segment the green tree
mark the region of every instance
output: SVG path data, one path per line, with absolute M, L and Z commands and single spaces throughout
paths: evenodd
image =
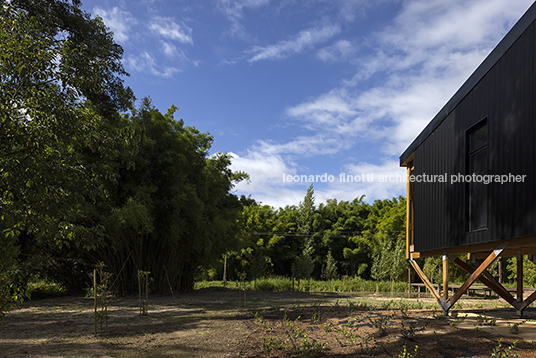
M 379 282 L 388 278 L 389 274 L 391 260 L 391 256 L 386 253 L 382 255 L 378 255 L 374 256 L 374 257 L 371 269 L 371 276 L 377 283 L 377 287 L 376 291 L 379 292 Z
M 271 258 L 270 251 L 268 247 L 269 242 L 273 235 L 273 229 L 276 215 L 276 211 L 271 207 L 267 205 L 261 205 L 255 202 L 250 203 L 241 199 L 242 205 L 242 209 L 238 221 L 238 235 L 239 244 L 230 253 L 228 260 L 228 277 L 237 279 L 239 273 L 245 272 L 249 272 L 251 278 L 256 279 L 267 273 L 271 267 Z M 219 277 L 220 273 L 222 264 L 218 263 L 218 267 L 214 270 Z
M 113 40 L 113 34 L 104 24 L 100 17 L 93 17 L 88 13 L 80 9 L 81 0 L 3 0 L 1 4 L 10 17 L 15 16 L 23 27 L 24 45 L 29 45 L 21 58 L 17 56 L 8 72 L 16 75 L 11 79 L 24 84 L 21 89 L 27 86 L 41 91 L 54 89 L 53 97 L 60 93 L 66 98 L 77 101 L 89 100 L 99 114 L 114 116 L 117 112 L 131 108 L 134 96 L 131 89 L 124 86 L 122 77 L 128 76 L 122 65 L 123 48 Z M 34 63 L 35 57 L 46 55 L 37 51 L 46 53 L 47 58 L 44 62 Z M 9 55 L 11 47 L 3 47 Z M 27 99 L 32 98 L 21 94 L 20 97 Z M 38 67 L 30 67 L 34 64 Z M 20 29 L 19 25 L 14 28 Z
M 328 280 L 334 280 L 339 278 L 339 276 L 337 272 L 337 267 L 336 262 L 331 253 L 331 251 L 329 251 L 327 256 L 326 258 L 326 262 L 324 266 L 322 271 L 322 275 L 323 279 Z
M 0 25 L 0 35 L 2 43 L 0 50 L 0 135 L 5 139 L 0 142 L 1 195 L 5 215 L 3 221 L 4 230 L 20 231 L 29 229 L 34 231 L 57 230 L 68 225 L 57 226 L 62 216 L 69 216 L 71 207 L 64 198 L 69 197 L 70 201 L 79 200 L 82 192 L 80 183 L 85 183 L 92 173 L 80 163 L 79 150 L 95 145 L 99 134 L 94 128 L 101 119 L 95 109 L 95 104 L 85 100 L 92 94 L 83 90 L 90 78 L 98 78 L 98 73 L 92 74 L 82 68 L 81 58 L 74 66 L 74 57 L 79 56 L 78 49 L 69 37 L 68 29 L 60 34 L 54 22 L 55 14 L 45 13 L 38 17 L 32 16 L 30 11 L 17 8 L 17 2 L 3 3 L 0 9 L 2 21 Z M 93 29 L 104 31 L 103 24 L 96 22 Z M 72 73 L 79 70 L 83 73 L 77 78 L 73 78 Z M 93 38 L 78 38 L 90 44 Z M 86 66 L 93 60 L 87 57 Z M 89 189 L 86 193 L 95 193 Z
M 258 250 L 252 261 L 251 266 L 251 276 L 254 280 L 254 286 L 255 290 L 256 288 L 257 279 L 264 277 L 269 266 L 268 261 L 267 261 L 265 256 L 259 251 Z
M 296 223 L 297 209 L 295 206 L 286 206 L 277 210 L 274 220 L 273 233 L 267 244 L 268 254 L 270 256 L 273 267 L 273 273 L 277 275 L 289 275 L 291 272 L 291 266 L 296 257 L 302 252 L 303 244 L 303 239 L 297 233 L 297 227 Z
M 363 201 L 364 196 L 355 199 L 351 202 L 343 201 L 338 202 L 336 199 L 328 199 L 326 204 L 320 204 L 315 216 L 314 227 L 316 232 L 322 233 L 321 244 L 316 246 L 315 251 L 315 255 L 320 258 L 324 258 L 329 250 L 331 251 L 334 258 L 337 262 L 341 263 L 340 271 L 352 276 L 356 274 L 360 276 L 368 277 L 368 272 L 371 260 L 371 251 L 370 241 L 362 236 L 364 228 L 365 221 L 369 213 L 369 205 Z
M 298 208 L 296 220 L 297 222 L 297 230 L 299 234 L 306 235 L 310 235 L 312 230 L 312 226 L 315 209 L 314 202 L 314 193 L 313 184 L 311 184 L 307 191 L 303 201 L 300 202 Z
M 372 250 L 372 245 L 370 241 L 362 237 L 358 236 L 355 236 L 348 239 L 348 244 L 353 244 L 347 247 L 344 247 L 343 254 L 348 271 L 347 271 L 349 275 L 357 275 L 361 277 L 365 275 L 366 270 L 369 269 L 371 259 L 370 254 Z
M 392 264 L 389 270 L 389 277 L 391 281 L 391 295 L 393 295 L 394 288 L 394 284 L 395 280 L 399 279 L 402 274 L 406 271 L 409 266 L 406 259 L 405 248 L 405 241 L 399 239 L 394 242 L 391 253 L 391 260 Z
M 395 280 L 406 270 L 408 266 L 405 256 L 405 217 L 406 203 L 405 198 L 400 197 L 389 200 L 385 200 L 377 214 L 369 218 L 369 223 L 374 220 L 376 221 L 375 227 L 371 227 L 370 232 L 373 232 L 373 245 L 374 259 L 371 271 L 373 279 L 382 280 L 389 278 L 391 282 L 391 293 L 393 290 L 393 285 Z
M 371 272 L 373 278 L 378 281 L 388 279 L 391 281 L 391 296 L 393 293 L 394 285 L 394 281 L 400 277 L 403 272 L 407 269 L 407 264 L 405 258 L 405 243 L 401 240 L 394 240 L 388 237 L 385 237 L 378 242 L 382 249 L 382 254 L 374 256 Z
M 293 276 L 298 279 L 298 286 L 301 279 L 305 279 L 310 278 L 314 270 L 313 254 L 315 250 L 312 230 L 312 226 L 315 208 L 314 205 L 314 193 L 313 184 L 311 184 L 307 191 L 303 201 L 300 202 L 297 211 L 296 221 L 297 225 L 297 233 L 299 236 L 303 235 L 302 244 L 303 249 L 300 255 L 295 260 L 291 269 Z
M 530 261 L 527 255 L 523 255 L 523 285 L 531 287 L 536 288 L 536 265 Z M 507 278 L 515 282 L 517 279 L 517 257 L 510 257 L 507 261 L 507 269 L 510 273 Z
M 442 282 L 442 257 L 428 257 L 424 259 L 423 271 L 426 276 L 434 283 L 438 283 Z
M 104 166 L 98 165 L 94 159 L 115 150 L 116 135 L 109 130 L 119 119 L 117 111 L 129 109 L 133 99 L 132 91 L 124 86 L 121 77 L 126 75 L 121 62 L 122 49 L 114 42 L 111 34 L 99 18 L 94 19 L 79 9 L 79 1 L 69 2 L 57 0 L 25 1 L 0 1 L 0 110 L 0 204 L 2 208 L 0 228 L 4 234 L 0 239 L 2 247 L 20 247 L 20 238 L 23 234 L 34 247 L 62 248 L 73 243 L 84 248 L 95 247 L 102 229 L 93 218 L 99 214 L 95 204 L 106 196 L 104 178 L 114 175 Z M 12 248 L 4 252 L 16 252 Z
M 213 138 L 207 133 L 201 133 L 193 127 L 184 126 L 184 120 L 174 120 L 174 113 L 177 108 L 172 106 L 165 115 L 159 112 L 146 97 L 130 117 L 124 117 L 128 125 L 134 128 L 140 138 L 137 144 L 138 150 L 130 159 L 131 163 L 119 167 L 120 178 L 114 188 L 114 194 L 111 198 L 111 211 L 104 223 L 107 237 L 95 253 L 96 257 L 104 262 L 119 279 L 122 293 L 131 293 L 136 290 L 136 270 L 150 271 L 154 280 L 153 289 L 160 292 L 168 291 L 170 285 L 173 290 L 188 290 L 193 288 L 195 272 L 199 266 L 205 266 L 220 259 L 224 253 L 237 246 L 237 221 L 241 208 L 237 197 L 229 193 L 235 183 L 247 177 L 244 173 L 235 173 L 230 170 L 230 156 L 221 153 L 214 155 L 208 154 Z
M 313 248 L 308 246 L 303 249 L 301 254 L 296 258 L 292 265 L 292 274 L 294 278 L 298 279 L 298 288 L 301 280 L 310 278 L 313 272 L 314 268 L 314 263 L 312 258 L 312 254 Z
M 132 97 L 129 89 L 123 87 L 120 76 L 125 75 L 120 59 L 121 49 L 114 43 L 110 33 L 98 19 L 92 19 L 75 6 L 60 1 L 2 2 L 0 10 L 0 34 L 2 45 L 0 49 L 0 134 L 3 139 L 0 144 L 0 185 L 3 189 L 0 194 L 4 215 L 2 226 L 6 232 L 32 231 L 37 237 L 44 235 L 67 238 L 83 230 L 78 213 L 84 210 L 83 203 L 96 200 L 103 194 L 97 177 L 96 166 L 84 160 L 91 154 L 103 150 L 105 141 L 110 140 L 104 122 L 118 120 L 113 110 L 129 108 Z

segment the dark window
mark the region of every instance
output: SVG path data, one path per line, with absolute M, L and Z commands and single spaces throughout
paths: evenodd
M 471 175 L 472 179 L 468 184 L 468 227 L 469 231 L 473 231 L 487 228 L 488 224 L 488 196 L 487 185 L 480 181 L 474 180 L 475 176 L 488 174 L 488 143 L 487 120 L 485 119 L 467 131 L 467 163 L 468 175 Z

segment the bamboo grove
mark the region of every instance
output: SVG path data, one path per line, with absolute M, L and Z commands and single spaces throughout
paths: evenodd
M 247 174 L 231 171 L 229 154 L 209 152 L 214 139 L 207 133 L 202 133 L 174 117 L 177 108 L 173 106 L 164 114 L 159 112 L 146 97 L 134 108 L 135 99 L 131 90 L 123 84 L 122 50 L 101 20 L 81 11 L 77 1 L 48 0 L 30 1 L 0 1 L 1 35 L 0 57 L 0 226 L 1 230 L 0 271 L 1 312 L 20 299 L 22 287 L 29 281 L 40 278 L 59 282 L 72 292 L 82 289 L 88 285 L 87 273 L 101 261 L 115 276 L 115 292 L 122 294 L 132 293 L 137 287 L 135 278 L 138 270 L 151 271 L 154 291 L 192 289 L 195 269 L 220 256 L 226 247 L 234 248 L 236 224 L 241 208 L 238 198 L 230 193 L 234 184 L 246 178 Z
M 398 278 L 407 268 L 405 257 L 405 198 L 401 197 L 376 201 L 371 204 L 365 202 L 364 197 L 356 198 L 352 202 L 329 199 L 324 203 L 314 206 L 314 190 L 311 184 L 305 195 L 304 200 L 297 205 L 289 206 L 279 209 L 242 199 L 244 206 L 240 217 L 237 235 L 240 241 L 240 250 L 229 250 L 227 257 L 227 279 L 235 279 L 242 273 L 252 280 L 269 275 L 293 277 L 297 279 L 310 278 L 331 280 L 346 276 L 359 276 L 365 279 L 385 280 Z M 204 270 L 200 278 L 209 279 L 221 279 L 225 260 L 220 260 L 217 264 Z

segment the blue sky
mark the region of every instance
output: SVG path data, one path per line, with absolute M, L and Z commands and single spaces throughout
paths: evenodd
M 375 0 L 201 0 L 197 1 L 163 0 L 85 0 L 82 9 L 102 18 L 124 50 L 124 66 L 131 76 L 125 80 L 139 98 L 150 96 L 157 108 L 164 112 L 173 104 L 180 108 L 176 115 L 186 123 L 214 136 L 213 152 L 227 152 L 233 155 L 233 169 L 249 172 L 251 182 L 238 184 L 233 192 L 275 207 L 299 204 L 311 182 L 287 182 L 283 176 L 314 176 L 316 204 L 331 198 L 350 201 L 364 194 L 367 202 L 405 194 L 405 182 L 382 182 L 381 179 L 405 175 L 404 169 L 398 167 L 398 157 L 483 60 L 531 4 L 532 0 Z M 359 177 L 367 180 L 353 183 L 341 182 L 341 173 Z M 332 182 L 321 182 L 323 174 L 332 175 Z

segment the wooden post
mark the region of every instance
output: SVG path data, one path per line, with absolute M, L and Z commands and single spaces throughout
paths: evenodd
M 521 250 L 517 250 L 517 298 L 517 302 L 520 303 L 523 301 L 523 255 L 521 254 Z
M 411 270 L 412 269 L 408 268 L 408 298 L 411 298 Z
M 146 278 L 145 283 L 145 292 L 146 296 L 145 305 L 146 309 L 145 307 L 146 314 L 148 314 L 148 276 L 150 275 L 146 274 L 145 277 Z
M 139 296 L 139 303 L 140 311 L 142 310 L 142 306 L 141 291 L 141 285 L 140 272 L 138 269 L 138 280 Z
M 435 297 L 437 302 L 441 305 L 444 311 L 449 310 L 443 307 L 443 302 L 440 297 L 438 291 L 437 293 L 432 282 L 430 282 L 422 270 L 418 265 L 412 258 L 409 259 L 410 264 L 415 270 L 419 276 L 422 280 L 428 290 L 433 297 Z
M 164 269 L 166 276 L 167 280 L 172 296 L 173 300 L 174 299 L 174 295 L 172 287 L 170 282 L 168 273 L 165 265 L 164 264 Z
M 223 285 L 225 288 L 226 284 L 226 274 L 227 258 L 227 251 L 225 254 L 224 263 L 223 280 Z
M 407 169 L 406 200 L 406 259 L 409 259 L 411 239 L 411 227 L 412 219 L 410 214 L 411 204 L 411 194 L 410 180 L 409 180 L 411 172 L 411 168 L 412 164 L 410 164 Z
M 447 255 L 443 255 L 443 296 L 446 301 L 448 298 L 448 259 Z
M 502 284 L 502 261 L 499 257 L 498 266 L 498 271 L 499 275 L 498 280 L 499 278 L 499 283 Z
M 95 268 L 93 272 L 94 296 L 94 334 L 97 335 L 97 271 Z
M 410 179 L 414 169 L 412 161 L 407 168 L 407 181 L 406 190 L 407 194 L 406 207 L 406 259 L 410 258 L 411 247 L 414 245 L 414 242 L 413 213 L 412 183 Z

